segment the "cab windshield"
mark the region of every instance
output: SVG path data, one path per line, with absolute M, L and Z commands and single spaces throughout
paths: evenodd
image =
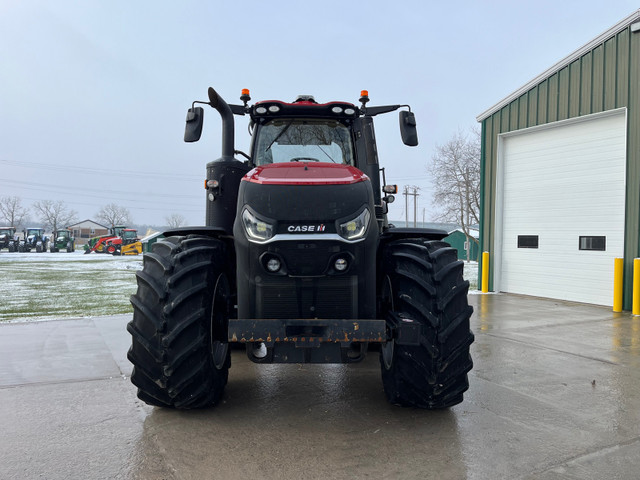
M 254 156 L 256 165 L 289 162 L 324 162 L 353 165 L 353 148 L 349 129 L 339 122 L 327 120 L 279 119 L 268 122 L 259 129 L 257 143 Z

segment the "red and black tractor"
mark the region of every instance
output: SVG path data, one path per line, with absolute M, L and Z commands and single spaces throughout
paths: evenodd
M 429 409 L 446 408 L 460 403 L 468 386 L 468 372 L 472 369 L 470 318 L 472 310 L 467 301 L 468 282 L 463 279 L 463 265 L 454 249 L 441 240 L 448 234 L 439 230 L 394 227 L 387 221 L 387 207 L 398 187 L 386 184 L 378 159 L 372 118 L 398 109 L 402 141 L 411 147 L 418 144 L 415 117 L 407 105 L 367 106 L 368 92 L 362 91 L 359 106 L 345 102 L 317 103 L 312 96 L 301 96 L 293 102 L 265 101 L 249 105 L 249 91 L 242 91 L 242 105 L 229 105 L 210 87 L 209 102 L 194 102 L 187 114 L 185 142 L 198 141 L 203 127 L 203 108 L 194 104 L 208 104 L 220 113 L 222 120 L 222 157 L 207 164 L 206 195 L 206 226 L 170 230 L 144 257 L 142 270 L 137 273 L 138 291 L 130 298 L 135 311 L 127 329 L 133 337 L 128 357 L 134 366 L 132 380 L 141 399 L 152 405 L 184 409 L 213 406 L 221 397 L 228 378 L 231 342 L 245 344 L 248 358 L 255 363 L 350 363 L 362 360 L 371 344 L 378 344 L 384 390 L 390 403 Z M 250 155 L 234 150 L 234 115 L 249 115 L 252 139 Z
M 103 250 L 107 253 L 113 255 L 120 255 L 122 251 L 123 247 L 138 242 L 139 244 L 139 240 L 136 229 L 128 229 L 126 228 L 119 231 L 119 236 L 110 238 L 104 240 L 104 245 Z
M 107 253 L 106 244 L 108 240 L 116 238 L 121 237 L 122 233 L 127 227 L 124 225 L 116 225 L 109 228 L 109 233 L 105 235 L 98 236 L 90 238 L 87 244 L 84 245 L 84 253 L 87 254 L 94 252 L 99 253 Z

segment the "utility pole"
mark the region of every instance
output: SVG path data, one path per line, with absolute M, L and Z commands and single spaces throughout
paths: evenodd
M 414 209 L 414 215 L 413 226 L 417 228 L 417 197 L 419 194 L 417 193 L 418 187 L 412 186 L 413 191 L 411 194 L 409 191 L 409 186 L 405 186 L 403 195 L 405 196 L 405 209 L 406 213 L 405 226 L 408 227 L 408 197 L 413 195 Z
M 403 194 L 405 197 L 405 227 L 408 228 L 408 186 L 405 185 Z

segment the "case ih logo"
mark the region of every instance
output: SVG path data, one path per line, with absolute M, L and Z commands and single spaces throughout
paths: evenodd
M 325 231 L 326 227 L 323 223 L 319 225 L 292 225 L 288 226 L 287 231 L 290 233 L 320 233 Z

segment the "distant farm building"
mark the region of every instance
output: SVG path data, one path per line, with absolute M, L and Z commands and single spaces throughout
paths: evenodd
M 479 243 L 479 231 L 472 229 L 470 231 L 471 238 L 467 238 L 466 234 L 460 228 L 450 231 L 450 233 L 444 240 L 458 251 L 458 260 L 478 261 Z
M 109 227 L 103 225 L 91 220 L 85 220 L 66 227 L 72 232 L 72 233 L 75 238 L 76 245 L 81 245 L 86 244 L 89 238 L 97 236 L 105 235 L 109 233 Z

